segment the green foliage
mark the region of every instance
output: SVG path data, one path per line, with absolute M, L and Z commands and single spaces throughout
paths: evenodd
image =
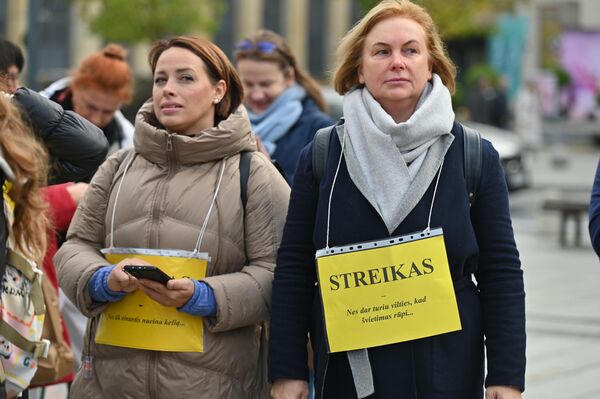
M 91 31 L 98 34 L 106 41 L 126 42 L 133 43 L 147 41 L 152 41 L 162 38 L 180 34 L 188 34 L 192 31 L 199 31 L 210 34 L 217 28 L 217 23 L 225 8 L 224 2 L 217 0 L 78 0 L 71 0 L 82 5 L 83 17 L 89 22 Z
M 413 2 L 422 6 L 429 12 L 436 24 L 441 35 L 445 39 L 461 37 L 478 36 L 489 34 L 493 26 L 493 16 L 499 12 L 512 10 L 517 0 L 413 0 Z M 366 11 L 370 9 L 380 2 L 380 0 L 359 0 L 362 9 Z
M 492 85 L 496 84 L 498 79 L 498 75 L 496 71 L 488 64 L 484 63 L 479 63 L 470 66 L 466 71 L 465 76 L 465 82 L 466 88 L 472 88 L 480 78 L 485 77 Z
M 570 85 L 571 81 L 571 77 L 569 74 L 563 67 L 555 65 L 556 66 L 549 67 L 548 69 L 556 76 L 559 88 L 564 88 Z

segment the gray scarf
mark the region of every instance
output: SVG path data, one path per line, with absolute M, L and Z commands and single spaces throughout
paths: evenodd
M 433 180 L 454 137 L 450 132 L 452 128 L 455 116 L 452 107 L 450 94 L 437 74 L 433 74 L 432 83 L 428 83 L 418 103 L 415 111 L 406 122 L 396 123 L 393 119 L 372 96 L 366 88 L 358 88 L 346 94 L 343 101 L 344 125 L 337 130 L 341 142 L 345 139 L 344 154 L 351 179 L 360 191 L 381 216 L 391 234 L 418 203 Z

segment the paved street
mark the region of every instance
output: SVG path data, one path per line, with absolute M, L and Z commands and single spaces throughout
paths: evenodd
M 546 147 L 533 159 L 533 188 L 511 194 L 511 208 L 517 243 L 521 254 L 525 276 L 527 299 L 528 358 L 526 399 L 585 399 L 600 398 L 600 263 L 592 250 L 587 231 L 587 216 L 582 227 L 582 246 L 561 248 L 558 241 L 559 219 L 558 214 L 548 211 L 542 211 L 541 206 L 544 199 L 558 189 L 567 189 L 577 191 L 590 191 L 597 161 L 600 156 L 600 148 L 579 137 L 560 148 Z M 45 399 L 64 399 L 64 391 L 60 388 L 46 394 Z M 569 239 L 573 238 L 573 226 L 569 224 Z
M 511 208 L 517 241 L 523 262 L 527 299 L 527 326 L 528 336 L 526 392 L 524 397 L 528 399 L 579 399 L 600 398 L 600 263 L 592 250 L 587 231 L 587 216 L 582 227 L 582 246 L 560 248 L 558 237 L 559 219 L 558 214 L 540 210 L 543 199 L 556 189 L 565 188 L 572 190 L 590 190 L 600 150 L 587 142 L 578 142 L 559 149 L 547 148 L 534 160 L 533 189 L 511 195 Z M 561 168 L 554 165 L 558 155 L 567 162 Z M 569 238 L 573 238 L 573 225 L 569 225 Z

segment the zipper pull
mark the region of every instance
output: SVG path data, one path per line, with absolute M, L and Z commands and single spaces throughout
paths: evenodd
M 84 363 L 83 368 L 84 368 L 83 373 L 83 377 L 86 381 L 92 378 L 93 365 L 92 364 L 92 356 L 87 354 L 84 358 Z
M 170 134 L 167 136 L 166 151 L 172 151 L 173 146 L 172 143 L 172 134 Z

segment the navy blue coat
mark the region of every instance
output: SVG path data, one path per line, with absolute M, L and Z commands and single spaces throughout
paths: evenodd
M 369 349 L 376 391 L 372 398 L 479 399 L 483 397 L 484 375 L 484 334 L 486 341 L 488 367 L 485 385 L 511 385 L 524 389 L 525 361 L 525 310 L 523 277 L 509 212 L 507 187 L 498 154 L 489 141 L 484 140 L 481 188 L 475 204 L 469 209 L 463 162 L 463 138 L 461 129 L 456 122 L 452 130 L 455 140 L 446 154 L 433 211 L 431 227 L 442 227 L 463 330 L 427 338 Z M 319 187 L 313 175 L 311 160 L 311 144 L 304 149 L 299 160 L 291 194 L 290 205 L 274 278 L 269 359 L 269 377 L 272 381 L 279 378 L 307 379 L 306 350 L 307 332 L 311 336 L 315 357 L 316 389 L 318 398 L 356 398 L 354 386 L 345 352 L 327 355 L 320 298 L 316 285 L 314 251 L 325 246 L 327 203 L 341 148 L 337 135 L 332 134 L 326 171 Z M 382 219 L 353 183 L 343 159 L 333 194 L 331 219 L 330 246 L 388 238 L 389 234 Z M 392 235 L 402 235 L 423 230 L 426 226 L 435 183 L 432 183 L 422 199 Z M 478 285 L 470 278 L 473 271 Z
M 594 181 L 592 191 L 589 210 L 589 231 L 592 244 L 596 254 L 600 256 L 600 161 L 597 167 Z
M 333 125 L 334 121 L 326 114 L 322 112 L 311 98 L 307 96 L 302 100 L 303 111 L 299 118 L 286 135 L 276 142 L 277 147 L 272 157 L 282 168 L 285 173 L 285 176 L 288 182 L 292 182 L 297 162 L 301 151 L 307 144 L 311 142 L 317 130 L 323 127 Z

